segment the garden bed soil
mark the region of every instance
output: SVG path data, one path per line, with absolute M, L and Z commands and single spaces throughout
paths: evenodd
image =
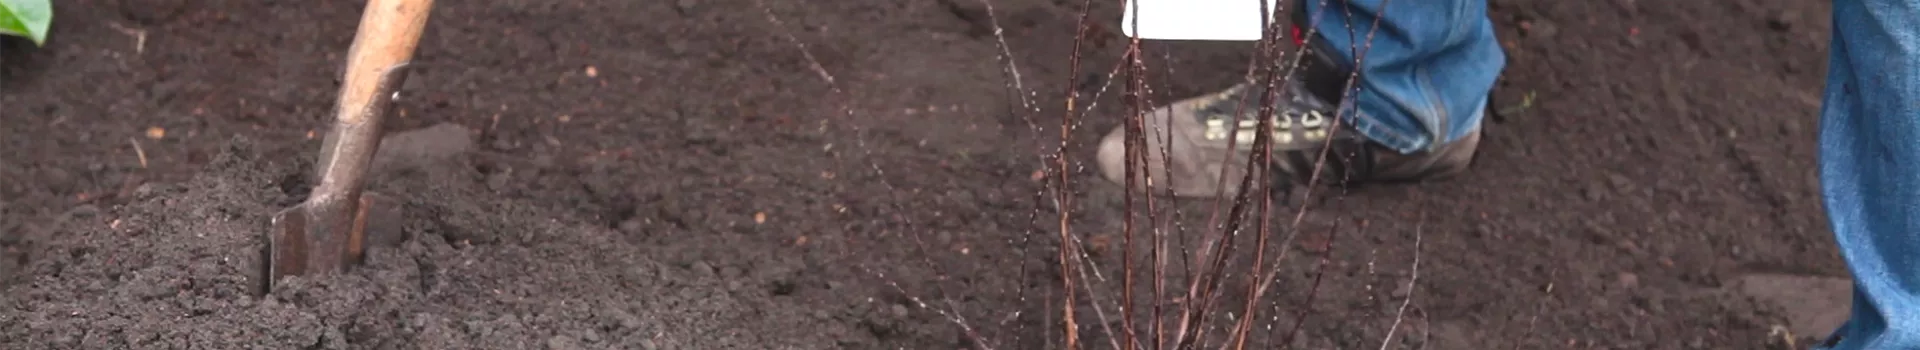
M 1058 345 L 1056 209 L 1041 197 L 1040 153 L 1055 146 L 1068 78 L 1091 99 L 1126 44 L 1111 25 L 1095 26 L 1080 73 L 1069 73 L 1079 1 L 995 0 L 991 13 L 974 1 L 788 1 L 760 0 L 439 2 L 391 129 L 398 139 L 375 187 L 404 199 L 403 243 L 373 252 L 367 265 L 342 276 L 293 280 L 267 297 L 247 295 L 269 213 L 299 201 L 362 2 L 75 0 L 63 2 L 46 48 L 7 40 L 0 68 L 0 243 L 9 284 L 0 300 L 0 348 L 467 348 L 640 349 L 1041 348 Z M 1441 183 L 1367 188 L 1312 202 L 1314 231 L 1298 242 L 1273 296 L 1273 325 L 1304 324 L 1290 343 L 1297 348 L 1376 348 L 1384 338 L 1408 347 L 1748 349 L 1806 341 L 1831 327 L 1845 281 L 1815 196 L 1813 142 L 1826 38 L 1825 3 L 1797 1 L 1680 2 L 1496 0 L 1491 14 L 1511 57 L 1496 100 L 1514 111 L 1490 121 L 1475 176 Z M 1249 57 L 1244 43 L 1154 43 L 1154 99 L 1162 102 L 1218 89 L 1241 75 Z M 1122 231 L 1122 194 L 1082 165 L 1072 168 L 1074 229 L 1097 250 Z M 1072 132 L 1074 159 L 1091 159 L 1088 143 L 1120 122 L 1117 83 Z M 1081 317 L 1090 346 L 1107 346 L 1093 314 Z M 1171 206 L 1202 220 L 1209 203 L 1189 200 Z M 1019 67 L 1023 95 L 1008 86 L 1007 63 Z M 1116 4 L 1101 3 L 1095 18 L 1118 18 Z M 1020 107 L 1022 95 L 1041 106 L 1037 114 Z

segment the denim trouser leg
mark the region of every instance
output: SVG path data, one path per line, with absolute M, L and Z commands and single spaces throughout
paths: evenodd
M 1364 54 L 1357 98 L 1350 98 L 1359 112 L 1342 111 L 1363 136 L 1403 154 L 1425 150 L 1437 143 L 1453 141 L 1479 128 L 1489 92 L 1506 61 L 1487 15 L 1487 0 L 1298 0 L 1307 2 L 1308 23 L 1319 33 L 1313 41 L 1327 54 L 1351 70 L 1356 52 Z M 1374 32 L 1371 46 L 1366 45 L 1369 30 Z M 1372 30 L 1375 21 L 1379 23 L 1377 31 Z
M 1833 4 L 1833 33 L 1830 46 L 1830 60 L 1820 124 L 1819 157 L 1823 198 L 1839 248 L 1854 277 L 1852 317 L 1834 335 L 1842 338 L 1832 349 L 1920 349 L 1920 0 L 1836 0 Z

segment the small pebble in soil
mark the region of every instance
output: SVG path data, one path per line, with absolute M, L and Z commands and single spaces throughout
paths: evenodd
M 100 208 L 91 204 L 86 204 L 84 205 L 78 206 L 70 210 L 70 212 L 73 218 L 89 218 L 99 214 Z
M 553 167 L 555 164 L 555 157 L 551 154 L 539 154 L 532 157 L 532 162 L 535 167 L 541 169 L 545 169 Z
M 1618 282 L 1621 287 L 1630 289 L 1638 286 L 1640 282 L 1638 277 L 1635 273 L 1623 272 L 1618 275 L 1617 278 Z
M 1526 37 L 1533 38 L 1544 39 L 1553 37 L 1558 31 L 1557 25 L 1550 21 L 1536 19 L 1527 22 L 1523 22 L 1521 26 L 1523 33 Z
M 509 179 L 506 173 L 496 173 L 487 176 L 486 181 L 487 186 L 490 190 L 497 191 L 503 191 L 508 189 Z
M 695 276 L 705 278 L 715 276 L 715 271 L 707 262 L 696 262 L 691 265 L 690 269 L 694 274 Z
M 580 349 L 579 345 L 575 342 L 573 338 L 563 335 L 558 335 L 548 339 L 547 343 L 548 349 L 561 350 Z
M 622 328 L 629 329 L 638 329 L 643 326 L 642 321 L 636 316 L 630 313 L 622 311 L 617 311 L 614 317 Z
M 635 219 L 630 219 L 622 222 L 618 225 L 618 228 L 621 232 L 629 234 L 638 234 L 642 233 L 642 221 Z
M 673 41 L 669 41 L 666 45 L 670 53 L 676 56 L 685 55 L 689 49 L 684 41 L 675 40 Z M 681 119 L 677 117 L 673 119 Z

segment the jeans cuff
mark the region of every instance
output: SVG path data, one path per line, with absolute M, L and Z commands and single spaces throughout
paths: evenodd
M 1399 153 L 1408 154 L 1417 152 L 1428 148 L 1432 142 L 1432 138 L 1424 133 L 1409 133 L 1396 130 L 1375 120 L 1373 115 L 1369 113 L 1351 113 L 1347 121 L 1352 124 L 1353 129 L 1366 139 Z

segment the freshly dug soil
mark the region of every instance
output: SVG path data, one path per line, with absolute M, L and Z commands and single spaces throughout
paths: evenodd
M 1096 110 L 1071 130 L 1074 159 L 1090 159 L 1089 142 L 1119 123 L 1120 94 L 1106 74 L 1125 48 L 1116 3 L 1098 3 L 1080 71 L 1069 71 L 1080 2 L 1035 0 L 955 1 L 791 1 L 759 0 L 439 2 L 391 131 L 400 139 L 375 188 L 405 200 L 404 242 L 372 253 L 369 265 L 338 277 L 294 280 L 266 298 L 247 295 L 268 215 L 305 197 L 308 167 L 337 87 L 338 68 L 363 2 L 69 0 L 46 48 L 0 40 L 0 230 L 0 270 L 11 282 L 0 296 L 0 348 L 627 349 L 845 349 L 1052 348 L 1060 345 L 1057 211 L 1035 174 L 1058 141 L 1065 91 L 1077 91 Z M 1476 176 L 1441 183 L 1366 188 L 1307 202 L 1312 213 L 1260 315 L 1260 346 L 1306 348 L 1519 348 L 1754 349 L 1821 336 L 1832 310 L 1795 310 L 1846 295 L 1753 295 L 1755 290 L 1810 290 L 1845 277 L 1814 194 L 1813 137 L 1826 39 L 1825 3 L 1781 0 L 1683 2 L 1496 0 L 1492 12 L 1512 62 L 1495 101 L 1510 112 L 1490 121 Z M 1249 56 L 1245 43 L 1150 44 L 1152 100 L 1161 103 L 1221 88 L 1243 73 Z M 1073 231 L 1092 252 L 1112 252 L 1124 220 L 1121 192 L 1078 163 L 1071 168 Z M 1195 237 L 1213 203 L 1182 199 L 1175 231 Z M 1105 321 L 1081 305 L 1083 344 L 1106 348 Z M 1119 292 L 1110 278 L 1091 287 L 1109 305 Z M 1101 254 L 1102 279 L 1117 275 L 1115 254 Z M 1271 214 L 1288 223 L 1294 207 Z M 1006 68 L 1018 66 L 1017 92 Z
M 263 226 L 254 213 L 270 212 L 300 199 L 286 191 L 299 188 L 296 162 L 273 162 L 256 151 L 244 139 L 210 164 L 214 170 L 181 185 L 150 185 L 136 191 L 133 204 L 110 210 L 80 212 L 32 265 L 30 281 L 7 299 L 11 312 L 4 316 L 10 347 L 37 348 L 491 348 L 618 349 L 834 348 L 874 343 L 875 337 L 857 325 L 885 325 L 901 319 L 888 308 L 834 303 L 832 286 L 801 278 L 808 267 L 796 257 L 771 257 L 751 264 L 676 257 L 678 253 L 628 242 L 615 230 L 555 221 L 555 213 L 522 203 L 489 201 L 478 177 L 458 167 L 412 168 L 382 188 L 397 189 L 407 203 L 406 242 L 398 247 L 373 251 L 367 266 L 340 278 L 288 278 L 269 295 L 258 299 L 248 294 L 260 265 Z

